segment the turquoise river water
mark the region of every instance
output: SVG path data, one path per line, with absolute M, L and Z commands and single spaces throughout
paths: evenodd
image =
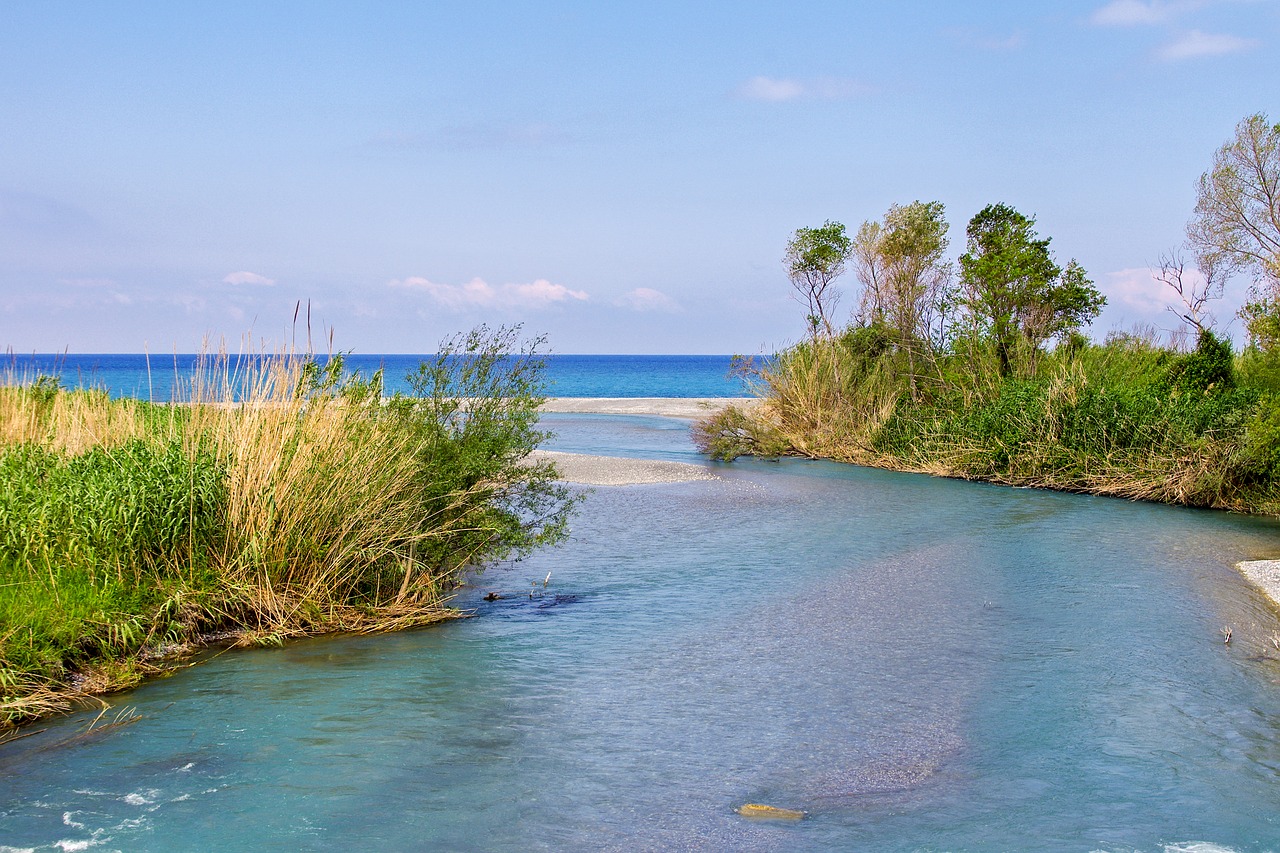
M 78 737 L 87 715 L 51 721 L 0 750 L 0 850 L 206 851 L 211 850 L 845 850 L 1280 851 L 1280 652 L 1272 645 L 1280 617 L 1232 568 L 1237 560 L 1280 556 L 1280 525 L 1254 518 L 793 460 L 715 465 L 716 481 L 595 488 L 563 547 L 486 570 L 457 600 L 475 616 L 415 633 L 302 641 L 280 649 L 225 653 L 112 700 L 141 719 Z M 696 461 L 683 423 L 655 418 L 551 416 L 556 449 Z M 746 801 L 805 810 L 799 822 L 751 821 L 734 813 Z

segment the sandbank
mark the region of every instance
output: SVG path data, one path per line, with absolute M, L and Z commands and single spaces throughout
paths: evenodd
M 1275 605 L 1280 606 L 1280 560 L 1256 560 L 1237 563 L 1237 567 L 1244 575 L 1247 580 L 1261 590 Z
M 541 407 L 541 411 L 551 413 L 607 414 L 616 415 L 644 415 L 688 419 L 700 418 L 733 404 L 750 407 L 758 402 L 752 398 L 672 398 L 668 397 L 634 398 L 574 398 L 562 397 L 550 399 Z
M 536 450 L 529 456 L 531 460 L 550 460 L 555 463 L 564 481 L 581 484 L 603 486 L 669 483 L 720 479 L 705 466 L 674 461 L 639 459 Z

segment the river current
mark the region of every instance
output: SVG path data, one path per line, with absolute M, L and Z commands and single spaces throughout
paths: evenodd
M 79 735 L 91 714 L 48 721 L 0 750 L 0 850 L 865 850 L 1262 851 L 1280 846 L 1280 617 L 1235 571 L 1234 562 L 1280 553 L 1280 526 L 1272 521 L 1119 500 L 1007 488 L 799 460 L 714 465 L 718 480 L 594 489 L 581 510 L 567 545 L 485 570 L 456 600 L 475 616 L 413 633 L 311 640 L 276 649 L 223 653 L 111 701 L 136 713 L 136 722 Z M 696 461 L 684 423 L 656 418 L 555 415 L 545 420 L 559 434 L 550 449 Z M 754 821 L 734 813 L 747 801 L 806 811 L 802 821 Z

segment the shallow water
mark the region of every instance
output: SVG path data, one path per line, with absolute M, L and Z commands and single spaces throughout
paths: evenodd
M 1280 850 L 1280 660 L 1269 639 L 1280 619 L 1232 568 L 1237 560 L 1276 556 L 1280 527 L 1268 521 L 1115 500 L 1021 490 L 803 461 L 717 465 L 720 481 L 595 489 L 564 547 L 486 571 L 459 599 L 476 617 L 427 630 L 380 637 L 320 639 L 279 649 L 225 654 L 117 699 L 143 716 L 133 724 L 68 742 L 86 718 L 52 721 L 44 731 L 0 749 L 0 845 L 23 849 L 178 850 L 292 849 L 311 850 Z M 690 460 L 686 431 L 673 420 L 557 415 L 555 449 Z M 752 822 L 732 812 L 745 801 L 807 810 L 799 823 Z

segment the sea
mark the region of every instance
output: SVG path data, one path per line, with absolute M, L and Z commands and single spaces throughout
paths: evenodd
M 740 397 L 749 394 L 741 378 L 730 375 L 731 355 L 589 355 L 555 354 L 546 356 L 545 395 L 555 397 Z M 6 373 L 16 381 L 31 381 L 40 376 L 55 376 L 65 386 L 106 390 L 112 396 L 167 402 L 181 397 L 181 390 L 191 379 L 203 357 L 193 354 L 8 354 L 0 363 L 0 378 Z M 432 355 L 374 354 L 344 354 L 345 370 L 367 376 L 382 369 L 387 392 L 411 393 L 404 377 Z M 323 365 L 329 358 L 322 354 L 316 358 Z

